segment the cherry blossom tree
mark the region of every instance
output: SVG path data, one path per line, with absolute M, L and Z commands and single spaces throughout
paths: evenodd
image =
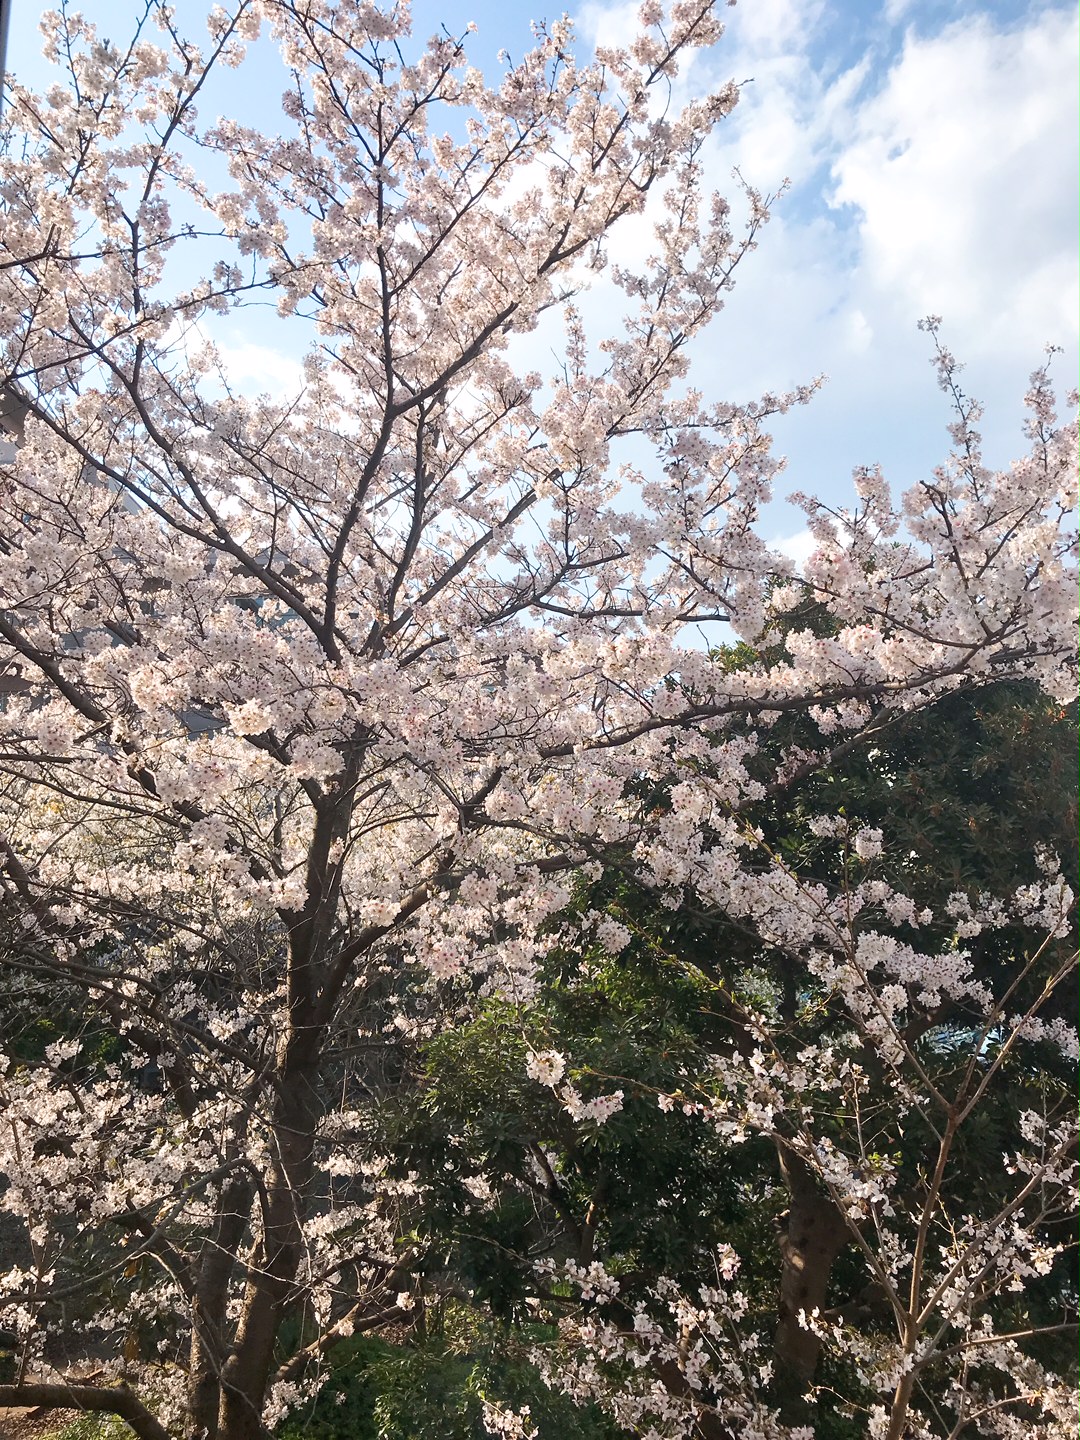
M 212 12 L 201 46 L 154 2 L 130 44 L 114 45 L 69 11 L 44 17 L 47 51 L 65 79 L 42 95 L 11 85 L 0 168 L 3 422 L 15 441 L 0 473 L 3 964 L 20 1011 L 67 1016 L 44 1046 L 9 1028 L 1 1147 L 5 1207 L 26 1219 L 26 1253 L 4 1278 L 4 1323 L 19 1335 L 18 1373 L 0 1402 L 113 1411 L 142 1436 L 253 1440 L 320 1383 L 322 1356 L 341 1336 L 421 1325 L 428 1300 L 421 1178 L 392 1164 L 379 1099 L 405 1082 L 400 1055 L 492 1002 L 529 1016 L 548 959 L 578 943 L 616 954 L 628 939 L 617 915 L 573 905 L 577 887 L 616 867 L 674 911 L 692 896 L 792 959 L 883 1060 L 873 1073 L 827 1042 L 791 1053 L 772 1014 L 733 998 L 748 1044 L 720 1050 L 693 1093 L 659 1092 L 659 1113 L 691 1111 L 720 1137 L 774 1136 L 793 1186 L 824 1195 L 891 1305 L 897 1335 L 871 1356 L 846 1343 L 879 1399 L 873 1433 L 959 1433 L 973 1421 L 1008 1436 L 1018 1392 L 1060 1428 L 1060 1382 L 1035 1371 L 1019 1336 L 976 1328 L 987 1288 L 1040 1275 L 1048 1260 L 1039 1227 L 1066 1202 L 1074 1144 L 1057 1110 L 1023 1120 L 1010 1197 L 989 1217 L 956 1208 L 944 1182 L 959 1134 L 1003 1069 L 1030 1046 L 1075 1044 L 1044 1008 L 1074 961 L 1061 949 L 1072 898 L 1054 867 L 1007 899 L 957 894 L 945 915 L 923 916 L 903 887 L 863 875 L 890 837 L 825 815 L 819 831 L 852 860 L 832 891 L 769 848 L 751 810 L 952 691 L 1017 678 L 1064 702 L 1074 694 L 1075 428 L 1058 428 L 1045 369 L 1032 380 L 1029 456 L 1002 474 L 987 469 L 953 358 L 939 346 L 939 373 L 957 408 L 950 459 L 896 503 L 876 470 L 858 474 L 850 512 L 803 500 L 818 547 L 801 582 L 753 528 L 778 470 L 763 426 L 814 388 L 743 404 L 715 403 L 687 382 L 687 347 L 715 315 L 768 216 L 769 199 L 742 185 L 738 208 L 702 191 L 701 148 L 739 99 L 737 85 L 678 106 L 678 66 L 722 33 L 712 0 L 644 4 L 633 44 L 576 60 L 567 22 L 537 28 L 534 49 L 489 85 L 468 63 L 467 37 L 412 42 L 407 5 L 247 0 Z M 721 1247 L 709 1292 L 686 1297 L 672 1277 L 619 1310 L 616 1277 L 581 1250 L 537 1274 L 537 1299 L 574 1290 L 595 1307 L 574 1312 L 551 1384 L 605 1405 L 632 1434 L 801 1434 L 757 1395 L 768 1342 L 741 1327 L 736 1253 Z M 235 392 L 213 341 L 215 319 L 270 301 L 304 362 L 295 394 L 251 399 Z M 263 26 L 280 48 L 285 92 L 275 133 L 198 115 L 216 74 L 240 63 Z M 938 1139 L 926 1184 L 900 1208 L 862 1117 L 886 1100 L 922 1114 Z M 554 1096 L 573 1125 L 602 1128 L 629 1095 L 539 1042 L 522 1054 L 523 1080 Z M 751 647 L 808 588 L 831 624 L 789 629 L 782 652 L 718 665 L 692 627 L 722 621 Z M 920 1047 L 921 1016 L 942 1003 L 964 1009 L 968 1057 L 945 1088 Z M 992 986 L 972 971 L 966 940 L 1006 922 L 1020 933 L 1012 981 Z M 635 214 L 652 223 L 653 246 L 634 271 L 606 263 L 606 237 Z M 514 347 L 543 320 L 566 333 L 555 374 L 524 373 Z M 913 1409 L 920 1372 L 955 1366 L 956 1423 Z M 106 1380 L 66 1379 L 57 1357 L 71 1308 Z M 595 281 L 621 300 L 625 318 L 598 335 L 574 297 Z M 913 930 L 949 922 L 949 943 L 925 947 L 859 921 L 873 910 Z M 530 1418 L 492 1396 L 485 1412 L 493 1433 L 529 1434 Z M 773 728 L 797 715 L 814 742 L 770 749 Z M 973 1352 L 999 1368 L 1006 1390 L 967 1383 Z M 833 1321 L 786 1303 L 785 1322 L 814 1337 Z

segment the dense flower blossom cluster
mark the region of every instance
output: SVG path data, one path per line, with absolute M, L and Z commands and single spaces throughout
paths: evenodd
M 757 1134 L 823 1190 L 895 1312 L 898 1339 L 871 1352 L 844 1323 L 801 1309 L 801 1327 L 855 1356 L 875 1399 L 868 1434 L 924 1434 L 914 1383 L 930 1365 L 953 1364 L 956 1416 L 1013 1440 L 1013 1399 L 1038 1408 L 1041 1435 L 1065 1435 L 1065 1387 L 987 1323 L 986 1297 L 1046 1274 L 1056 1258 L 1042 1231 L 1074 1185 L 1073 1135 L 1062 1115 L 1027 1117 L 1012 1195 L 989 1221 L 940 1185 L 957 1135 L 1002 1064 L 1036 1044 L 1076 1056 L 1076 1031 L 1016 987 L 998 993 L 972 965 L 966 943 L 994 926 L 1022 933 L 1028 967 L 1042 965 L 1069 930 L 1072 895 L 1053 867 L 1010 899 L 957 893 L 943 918 L 877 876 L 888 829 L 826 815 L 813 833 L 841 851 L 849 884 L 835 893 L 768 848 L 746 812 L 906 713 L 962 687 L 1022 678 L 1063 702 L 1074 696 L 1076 427 L 1058 425 L 1045 368 L 1031 382 L 1028 456 L 1002 473 L 987 470 L 953 357 L 938 346 L 939 378 L 958 406 L 950 458 L 896 501 L 878 472 L 859 473 L 851 511 L 800 498 L 817 544 L 802 578 L 754 532 L 778 469 L 764 425 L 814 388 L 745 405 L 711 403 L 687 382 L 686 345 L 712 319 L 768 216 L 768 199 L 747 189 L 742 218 L 701 187 L 700 147 L 739 99 L 735 84 L 679 109 L 664 103 L 681 64 L 721 35 L 712 0 L 647 1 L 634 43 L 575 60 L 568 21 L 537 27 L 534 49 L 489 85 L 449 34 L 413 45 L 406 3 L 242 0 L 213 12 L 202 48 L 182 38 L 164 6 L 125 49 L 70 11 L 44 17 L 47 50 L 69 75 L 42 96 L 13 85 L 0 161 L 0 382 L 16 445 L 0 469 L 0 921 L 9 982 L 81 996 L 77 1035 L 29 1055 L 13 1043 L 3 1079 L 2 1207 L 27 1219 L 26 1254 L 4 1277 L 0 1323 L 17 1332 L 38 1405 L 65 1403 L 48 1347 L 59 1299 L 78 1288 L 139 1435 L 253 1440 L 317 1387 L 334 1337 L 415 1323 L 423 1255 L 411 1221 L 426 1183 L 387 1160 L 377 1125 L 378 1047 L 417 1045 L 459 1018 L 445 994 L 530 1006 L 545 962 L 574 942 L 618 956 L 632 932 L 616 913 L 568 917 L 575 878 L 618 865 L 675 910 L 691 896 L 794 960 L 883 1059 L 882 1096 L 843 1047 L 790 1051 L 773 1016 L 742 1005 L 743 1045 L 657 1103 L 737 1144 Z M 561 1266 L 557 1282 L 581 1301 L 540 1363 L 553 1384 L 648 1440 L 696 1435 L 807 1438 L 762 1400 L 773 1341 L 750 1322 L 731 1247 L 716 1254 L 716 1282 L 691 1294 L 665 1276 L 629 1299 L 599 1260 Z M 250 399 L 232 391 L 210 337 L 213 319 L 268 295 L 306 349 L 298 394 Z M 278 44 L 289 77 L 280 135 L 199 117 L 197 102 L 216 68 L 236 65 L 262 30 Z M 883 1096 L 898 1113 L 932 1113 L 941 1144 L 924 1195 L 901 1195 L 860 1120 Z M 530 1049 L 524 1068 L 583 1127 L 620 1123 L 632 1080 L 589 1078 L 570 1053 Z M 686 638 L 693 623 L 722 621 L 749 643 L 809 594 L 830 623 L 790 630 L 782 657 L 727 667 Z M 962 1005 L 978 1044 L 956 1093 L 941 1095 L 919 1059 L 920 1018 L 948 1002 Z M 520 374 L 508 347 L 554 309 L 566 323 L 565 359 L 554 375 Z M 608 335 L 592 334 L 571 296 L 605 268 L 626 316 Z M 655 243 L 637 271 L 607 265 L 605 237 L 631 214 L 652 221 Z M 769 762 L 769 731 L 783 714 L 810 716 L 821 743 Z M 490 1434 L 533 1436 L 529 1412 L 485 1400 Z M 284 1362 L 275 1345 L 284 1316 L 302 1311 L 316 1334 Z M 489 1178 L 465 1177 L 477 1206 L 490 1202 Z M 1054 960 L 1043 998 L 1069 970 Z

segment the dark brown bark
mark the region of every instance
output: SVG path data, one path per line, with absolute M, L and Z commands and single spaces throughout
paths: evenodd
M 50 1409 L 76 1409 L 88 1412 L 115 1414 L 125 1421 L 140 1440 L 173 1440 L 169 1433 L 137 1398 L 133 1392 L 124 1386 L 102 1386 L 74 1383 L 26 1383 L 0 1385 L 0 1407 L 18 1407 Z
M 773 1339 L 780 1396 L 794 1405 L 815 1373 L 821 1347 L 818 1337 L 799 1323 L 799 1312 L 825 1311 L 829 1279 L 835 1259 L 852 1239 L 851 1227 L 827 1194 L 820 1188 L 806 1163 L 781 1144 L 778 1148 L 781 1169 L 789 1195 L 789 1208 L 780 1238 L 782 1263 L 778 1325 Z
M 236 1339 L 221 1370 L 219 1415 L 214 1440 L 260 1440 L 267 1433 L 261 1419 L 265 1400 L 275 1367 L 275 1349 L 281 1323 L 298 1298 L 295 1284 L 303 1253 L 303 1229 L 312 1193 L 315 1133 L 324 1107 L 320 1074 L 321 1052 L 345 972 L 335 989 L 327 972 L 328 945 L 335 923 L 341 866 L 331 859 L 333 843 L 346 833 L 364 737 L 361 731 L 346 759 L 346 768 L 336 794 L 319 804 L 306 867 L 308 903 L 290 925 L 288 968 L 288 1030 L 279 1047 L 271 1115 L 272 1149 L 269 1174 L 259 1194 L 261 1233 L 248 1262 L 248 1278 Z
M 209 1440 L 216 1440 L 220 1405 L 220 1379 L 225 1357 L 224 1341 L 229 1281 L 236 1262 L 236 1253 L 249 1222 L 253 1188 L 248 1179 L 233 1178 L 222 1186 L 218 1200 L 216 1220 L 212 1234 L 203 1247 L 197 1265 L 189 1365 L 188 1402 L 191 1433 Z
M 248 1264 L 248 1280 L 236 1340 L 222 1370 L 217 1440 L 259 1440 L 266 1434 L 261 1417 L 274 1361 L 275 1346 L 280 1326 L 295 1298 L 295 1282 L 303 1252 L 302 1226 L 311 1192 L 314 1154 L 314 1136 L 320 1113 L 317 1064 L 292 1065 L 284 1065 L 274 1106 L 273 1133 L 275 1152 L 263 1202 L 262 1233 Z

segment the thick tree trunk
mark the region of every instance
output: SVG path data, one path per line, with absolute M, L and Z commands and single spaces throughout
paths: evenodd
M 226 1353 L 225 1343 L 229 1281 L 236 1263 L 236 1254 L 249 1223 L 253 1188 L 250 1181 L 245 1178 L 226 1181 L 219 1194 L 217 1219 L 211 1236 L 203 1248 L 196 1271 L 196 1289 L 189 1362 L 188 1405 L 190 1434 L 198 1440 L 216 1440 L 221 1396 L 220 1381 Z
M 262 1413 L 275 1357 L 275 1346 L 280 1325 L 295 1297 L 295 1283 L 302 1257 L 303 1236 L 302 1227 L 310 1197 L 313 1174 L 314 1136 L 320 1113 L 317 1063 L 299 1067 L 283 1066 L 274 1107 L 273 1130 L 275 1153 L 263 1207 L 262 1234 L 249 1261 L 249 1277 L 236 1339 L 222 1372 L 220 1408 L 215 1440 L 265 1440 Z
M 782 1145 L 778 1147 L 781 1169 L 791 1198 L 785 1227 L 779 1240 L 783 1266 L 781 1274 L 778 1323 L 774 1339 L 778 1384 L 785 1410 L 793 1414 L 807 1385 L 814 1377 L 822 1342 L 799 1322 L 799 1312 L 825 1311 L 829 1279 L 835 1259 L 851 1240 L 851 1228 L 828 1196 L 820 1189 L 806 1164 Z
M 279 1048 L 271 1123 L 273 1147 L 265 1190 L 259 1196 L 260 1236 L 248 1263 L 248 1281 L 235 1342 L 222 1370 L 219 1415 L 215 1440 L 263 1440 L 267 1433 L 261 1418 L 275 1363 L 275 1346 L 282 1321 L 299 1299 L 295 1284 L 303 1254 L 303 1226 L 310 1205 L 314 1168 L 314 1138 L 324 1104 L 320 1081 L 321 1050 L 348 965 L 327 973 L 326 946 L 335 926 L 341 869 L 331 858 L 333 844 L 346 836 L 365 733 L 359 732 L 335 794 L 318 805 L 306 863 L 307 903 L 290 927 L 288 950 L 288 1030 Z

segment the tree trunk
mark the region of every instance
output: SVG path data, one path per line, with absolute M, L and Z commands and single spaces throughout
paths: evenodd
M 217 1440 L 222 1370 L 225 1360 L 225 1342 L 229 1281 L 236 1262 L 236 1253 L 249 1223 L 253 1188 L 249 1180 L 235 1178 L 224 1182 L 218 1197 L 217 1216 L 212 1234 L 204 1246 L 197 1267 L 189 1367 L 188 1394 L 189 1427 L 192 1435 L 200 1440 Z
M 850 1226 L 825 1192 L 821 1191 L 806 1163 L 782 1145 L 778 1146 L 780 1165 L 790 1197 L 786 1226 L 779 1239 L 782 1259 L 778 1323 L 774 1339 L 778 1386 L 785 1417 L 797 1422 L 803 1392 L 814 1376 L 821 1347 L 819 1337 L 799 1324 L 799 1312 L 824 1311 L 831 1269 L 838 1255 L 852 1239 Z
M 314 1137 L 324 1104 L 320 1080 L 321 1049 L 348 966 L 328 975 L 325 964 L 319 964 L 335 922 L 342 869 L 330 859 L 335 840 L 342 840 L 347 832 L 365 732 L 360 732 L 347 758 L 346 770 L 336 792 L 317 807 L 316 820 L 308 852 L 306 872 L 308 902 L 289 929 L 288 980 L 288 1029 L 279 1049 L 271 1121 L 273 1148 L 265 1193 L 259 1193 L 261 1233 L 248 1262 L 248 1279 L 236 1339 L 221 1374 L 220 1407 L 215 1440 L 263 1440 L 267 1433 L 261 1418 L 275 1362 L 275 1347 L 281 1323 L 299 1297 L 295 1283 L 303 1255 L 303 1225 L 310 1204 L 314 1170 Z
M 301 1067 L 284 1066 L 279 1080 L 272 1125 L 275 1153 L 262 1213 L 262 1233 L 249 1262 L 249 1277 L 236 1340 L 222 1371 L 220 1410 L 215 1440 L 263 1440 L 266 1434 L 262 1417 L 280 1325 L 295 1297 L 295 1282 L 304 1250 L 302 1227 L 310 1197 L 313 1174 L 314 1135 L 320 1113 L 317 1063 L 309 1063 Z

